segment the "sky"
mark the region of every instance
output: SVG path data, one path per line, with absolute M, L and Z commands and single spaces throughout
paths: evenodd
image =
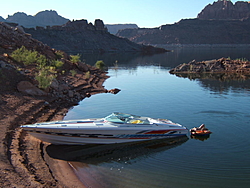
M 34 17 L 38 12 L 46 10 L 55 10 L 62 17 L 72 20 L 76 20 L 85 19 L 89 22 L 94 23 L 95 18 L 103 20 L 104 24 L 120 24 L 131 23 L 136 24 L 140 27 L 151 28 L 167 24 L 172 24 L 181 20 L 181 19 L 196 18 L 205 6 L 218 0 L 146 0 L 1 0 L 1 9 L 0 14 L 5 20 L 10 15 L 12 15 L 17 12 L 23 12 Z M 237 1 L 231 0 L 234 4 Z

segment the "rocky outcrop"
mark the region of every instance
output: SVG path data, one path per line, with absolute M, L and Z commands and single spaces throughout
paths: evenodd
M 18 91 L 23 93 L 26 94 L 35 96 L 38 95 L 38 96 L 47 95 L 47 93 L 41 90 L 28 81 L 22 81 L 18 83 L 17 87 Z
M 61 50 L 71 53 L 100 52 L 149 52 L 164 52 L 164 50 L 155 48 L 147 47 L 140 45 L 134 43 L 126 39 L 120 38 L 109 33 L 102 20 L 96 19 L 94 26 L 92 23 L 88 23 L 87 20 L 82 20 L 70 21 L 65 24 L 61 26 L 54 26 L 43 28 L 39 27 L 33 28 L 25 28 L 25 32 L 31 34 L 33 38 L 35 38 L 52 47 Z
M 109 93 L 116 94 L 120 92 L 121 90 L 117 88 L 112 89 L 107 91 Z
M 170 70 L 171 75 L 172 74 L 181 73 L 237 73 L 246 74 L 250 75 L 250 63 L 249 61 L 239 60 L 231 60 L 226 58 L 223 58 L 216 60 L 217 59 L 208 61 L 197 62 L 194 60 L 186 64 L 186 63 L 180 65 Z
M 7 16 L 9 17 L 5 20 L 8 22 L 16 23 L 24 27 L 29 28 L 30 28 L 38 26 L 43 27 L 57 25 L 62 25 L 68 22 L 70 20 L 62 17 L 63 16 L 58 15 L 56 11 L 52 10 L 46 10 L 44 11 L 38 12 L 35 16 L 27 15 L 27 14 L 22 12 L 18 12 L 11 16 Z
M 127 29 L 131 29 L 133 28 L 138 29 L 139 27 L 135 24 L 107 24 L 105 25 L 110 33 L 115 35 L 119 30 Z
M 33 38 L 32 38 L 30 34 L 24 32 L 23 28 L 19 26 L 17 27 L 12 27 L 4 22 L 0 22 L 0 42 L 1 40 L 0 47 L 0 53 L 10 52 L 14 50 L 23 46 L 30 50 L 35 50 L 45 55 L 50 58 L 54 58 L 56 57 L 55 52 L 55 50 L 39 41 Z
M 207 5 L 198 15 L 198 18 L 201 19 L 214 19 L 218 20 L 221 19 L 225 20 L 238 19 L 245 19 L 249 18 L 250 14 L 250 3 L 246 1 L 239 1 L 234 4 L 229 0 L 220 0 L 216 2 L 215 2 L 211 5 L 212 4 Z

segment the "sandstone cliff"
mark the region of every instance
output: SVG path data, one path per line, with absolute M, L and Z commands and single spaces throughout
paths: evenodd
M 235 5 L 230 1 L 223 0 L 213 3 L 213 5 L 208 5 L 198 16 L 198 18 L 192 19 L 187 19 L 181 20 L 174 24 L 169 24 L 163 25 L 158 28 L 138 29 L 130 29 L 120 30 L 117 34 L 117 36 L 127 38 L 132 41 L 137 43 L 144 44 L 250 44 L 250 39 L 249 35 L 250 27 L 250 4 L 247 2 L 236 2 Z
M 212 20 L 190 19 L 185 19 L 187 20 L 182 20 L 177 23 L 164 25 L 159 28 L 149 29 L 128 29 L 122 30 L 117 33 L 118 36 L 127 38 L 132 41 L 137 43 L 148 44 L 250 44 L 250 39 L 249 35 L 250 27 L 250 20 Z
M 56 11 L 50 10 L 51 11 L 47 10 L 39 12 L 34 16 L 28 15 L 27 14 L 22 12 L 18 12 L 11 16 L 8 16 L 7 20 L 6 18 L 6 22 L 18 23 L 20 25 L 27 28 L 30 28 L 38 26 L 44 27 L 49 26 L 58 25 L 62 25 L 69 21 L 70 20 L 62 17 L 63 16 L 58 15 Z
M 72 53 L 98 52 L 149 52 L 164 52 L 164 50 L 136 44 L 128 40 L 129 39 L 120 38 L 109 33 L 102 20 L 96 19 L 94 25 L 89 23 L 85 20 L 70 21 L 65 24 L 61 26 L 55 26 L 43 28 L 42 27 L 30 28 L 25 28 L 25 32 L 31 34 L 33 38 L 37 39 L 50 46 L 57 49 Z
M 221 0 L 216 2 L 215 2 L 211 5 L 212 4 L 207 5 L 198 15 L 198 18 L 201 19 L 217 19 L 215 20 L 222 19 L 228 20 L 235 19 L 244 19 L 249 18 L 250 14 L 250 4 L 249 2 L 239 1 L 234 4 L 229 0 Z

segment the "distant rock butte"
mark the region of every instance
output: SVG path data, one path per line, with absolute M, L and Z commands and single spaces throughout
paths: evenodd
M 66 24 L 70 20 L 59 15 L 56 11 L 52 10 L 44 10 L 46 11 L 41 11 L 36 14 L 35 16 L 27 15 L 26 13 L 22 12 L 18 12 L 11 15 L 6 19 L 5 19 L 0 16 L 0 22 L 16 23 L 26 28 L 34 28 L 38 26 L 40 27 L 53 26 Z M 106 24 L 105 26 L 111 34 L 116 34 L 120 29 L 133 28 L 137 28 L 139 27 L 135 24 Z
M 38 26 L 44 27 L 49 26 L 58 25 L 62 25 L 69 21 L 70 20 L 62 17 L 63 16 L 58 15 L 56 11 L 52 10 L 46 10 L 44 11 L 38 12 L 35 16 L 27 15 L 27 14 L 22 12 L 18 12 L 11 16 L 8 16 L 7 20 L 6 18 L 6 22 L 19 23 L 17 24 L 24 26 L 22 27 L 30 28 Z
M 212 4 L 207 5 L 198 15 L 198 18 L 201 19 L 217 19 L 217 20 L 221 19 L 225 20 L 240 19 L 246 19 L 250 17 L 250 4 L 249 2 L 239 1 L 234 4 L 231 1 L 227 0 L 221 0 L 216 2 L 215 2 L 211 5 Z

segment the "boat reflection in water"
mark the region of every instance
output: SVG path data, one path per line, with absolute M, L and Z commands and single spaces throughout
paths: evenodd
M 51 145 L 47 146 L 46 150 L 49 156 L 53 158 L 67 161 L 84 162 L 82 163 L 93 164 L 108 163 L 114 161 L 128 161 L 132 159 L 137 159 L 141 157 L 146 157 L 158 152 L 164 151 L 178 146 L 182 144 L 188 140 L 188 137 L 184 136 L 183 137 L 173 138 L 154 140 L 142 142 L 124 143 L 120 144 L 98 145 L 89 145 L 91 144 L 85 145 Z
M 200 140 L 200 141 L 204 141 L 210 138 L 210 135 L 200 136 L 196 135 L 196 136 L 193 135 L 189 136 L 193 139 Z

